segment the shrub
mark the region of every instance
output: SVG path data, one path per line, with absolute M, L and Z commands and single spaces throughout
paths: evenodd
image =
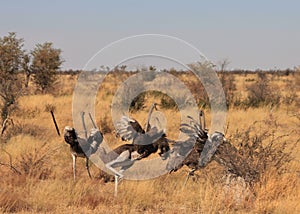
M 50 149 L 46 146 L 46 142 L 39 147 L 36 148 L 21 155 L 19 162 L 19 167 L 21 174 L 27 175 L 31 177 L 34 177 L 40 179 L 47 179 L 50 175 L 52 170 L 48 167 L 46 165 L 48 161 L 50 153 L 52 153 L 47 150 Z
M 288 80 L 285 87 L 286 93 L 283 97 L 283 103 L 289 105 L 290 105 L 296 102 L 298 98 L 297 96 L 297 92 L 292 82 L 293 81 Z
M 225 93 L 226 101 L 227 106 L 232 105 L 235 103 L 235 94 L 236 88 L 235 79 L 233 74 L 226 73 L 222 72 L 224 73 L 220 73 L 220 81 L 221 81 L 224 92 Z
M 209 106 L 209 98 L 205 89 L 202 84 L 198 81 L 189 81 L 185 83 L 195 98 L 198 105 L 203 107 L 208 106 Z
M 287 164 L 291 162 L 293 145 L 298 142 L 291 143 L 288 139 L 290 133 L 279 136 L 275 134 L 278 130 L 278 125 L 276 120 L 271 116 L 265 120 L 255 122 L 245 130 L 240 130 L 238 129 L 228 138 L 230 143 L 226 142 L 220 146 L 216 154 L 215 160 L 219 163 L 224 166 L 227 171 L 239 177 L 242 177 L 251 187 L 256 183 L 262 183 L 261 179 L 266 172 L 274 171 L 278 174 L 284 173 L 287 169 Z
M 19 175 L 28 176 L 32 178 L 43 179 L 48 179 L 53 169 L 49 165 L 50 161 L 49 160 L 53 154 L 57 151 L 57 148 L 53 149 L 50 149 L 46 142 L 41 144 L 37 141 L 28 143 L 28 139 L 34 139 L 32 138 L 27 138 L 27 140 L 21 137 L 21 139 L 26 141 L 21 143 L 24 145 L 18 145 L 20 151 L 13 151 L 14 147 L 16 147 L 11 144 L 15 144 L 17 140 L 18 142 L 18 137 L 9 139 L 13 142 L 8 142 L 10 148 L 6 151 L 3 147 L 1 151 L 5 155 L 0 161 L 0 166 L 4 166 L 12 172 Z
M 278 91 L 274 92 L 274 91 L 271 87 L 268 79 L 265 73 L 259 72 L 257 81 L 253 83 L 247 87 L 248 94 L 247 98 L 246 103 L 247 106 L 256 107 L 258 107 L 262 105 L 267 105 L 271 104 L 273 106 L 279 104 L 280 100 L 280 94 Z

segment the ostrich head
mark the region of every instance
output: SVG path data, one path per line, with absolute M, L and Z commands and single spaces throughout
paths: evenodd
M 66 126 L 64 129 L 64 138 L 66 142 L 67 143 L 71 145 L 73 145 L 77 142 L 78 144 L 77 139 L 77 134 L 74 128 L 70 127 L 71 126 Z
M 157 106 L 159 106 L 159 104 L 155 103 L 152 104 L 152 105 L 155 110 L 158 110 Z

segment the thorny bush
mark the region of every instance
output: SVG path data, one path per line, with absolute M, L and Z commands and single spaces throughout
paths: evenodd
M 215 155 L 215 160 L 224 167 L 226 171 L 238 177 L 241 177 L 251 186 L 257 183 L 262 183 L 262 178 L 266 172 L 272 171 L 272 170 L 279 174 L 285 173 L 288 169 L 288 164 L 293 160 L 292 155 L 292 150 L 294 146 L 299 140 L 295 142 L 290 142 L 288 136 L 294 133 L 295 130 L 285 134 L 278 135 L 279 125 L 274 117 L 271 114 L 267 119 L 260 121 L 256 121 L 245 130 L 241 130 L 237 129 L 236 132 L 229 136 L 228 141 L 221 145 Z

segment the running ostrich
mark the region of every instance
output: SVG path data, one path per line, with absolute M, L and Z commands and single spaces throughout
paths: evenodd
M 214 132 L 209 138 L 208 131 L 206 128 L 204 112 L 201 110 L 199 113 L 199 119 L 200 123 L 197 123 L 193 118 L 189 117 L 190 121 L 190 124 L 181 124 L 180 130 L 185 133 L 190 137 L 186 141 L 180 142 L 174 142 L 172 152 L 173 154 L 173 158 L 171 158 L 167 165 L 167 169 L 170 173 L 176 171 L 185 165 L 189 167 L 190 171 L 188 174 L 184 184 L 185 185 L 188 180 L 190 176 L 193 176 L 195 171 L 206 166 L 211 160 L 219 145 L 226 141 L 224 134 L 218 132 Z
M 103 137 L 100 131 L 96 127 L 90 115 L 91 120 L 95 127 L 91 129 L 90 134 L 87 140 L 79 137 L 78 136 L 74 128 L 67 125 L 64 129 L 64 140 L 70 145 L 70 149 L 73 161 L 73 172 L 74 182 L 76 179 L 76 161 L 77 157 L 85 158 L 86 160 L 86 167 L 88 174 L 88 175 L 91 179 L 91 176 L 89 168 L 89 159 L 90 155 L 95 154 L 103 140 Z M 83 125 L 84 127 L 85 129 L 85 125 Z M 86 129 L 85 132 L 86 134 Z

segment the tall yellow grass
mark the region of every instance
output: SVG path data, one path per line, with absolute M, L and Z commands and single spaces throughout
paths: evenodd
M 290 164 L 289 171 L 281 175 L 276 174 L 271 171 L 264 175 L 264 182 L 255 186 L 255 194 L 242 193 L 237 200 L 235 192 L 227 190 L 222 179 L 222 168 L 213 162 L 206 168 L 197 172 L 197 177 L 188 181 L 187 185 L 183 189 L 183 183 L 188 171 L 185 167 L 175 173 L 163 175 L 155 179 L 143 181 L 132 181 L 124 180 L 120 183 L 118 197 L 113 197 L 114 183 L 105 183 L 97 177 L 99 170 L 95 165 L 90 166 L 94 179 L 89 179 L 85 169 L 84 160 L 78 158 L 77 175 L 77 182 L 72 181 L 72 161 L 68 146 L 61 137 L 57 136 L 49 112 L 45 111 L 47 105 L 55 105 L 55 112 L 61 133 L 65 125 L 72 125 L 72 98 L 70 81 L 74 87 L 75 77 L 63 77 L 59 85 L 63 93 L 52 95 L 30 95 L 20 98 L 18 110 L 12 115 L 14 122 L 22 124 L 26 127 L 39 127 L 34 136 L 27 133 L 20 133 L 1 144 L 0 163 L 9 163 L 11 157 L 12 165 L 18 169 L 22 175 L 13 172 L 9 167 L 0 165 L 0 212 L 37 213 L 173 213 L 300 213 L 300 182 L 299 163 L 300 146 L 296 145 L 293 152 L 296 160 Z M 297 130 L 300 121 L 293 115 L 299 113 L 297 107 L 287 106 L 282 106 L 278 108 L 267 107 L 243 109 L 228 109 L 227 122 L 228 127 L 226 135 L 233 133 L 236 129 L 243 130 L 255 121 L 262 120 L 271 114 L 279 122 L 278 134 L 287 133 L 291 130 L 296 130 L 288 137 L 292 143 L 300 139 Z M 110 117 L 110 104 L 117 81 L 113 77 L 109 77 L 114 84 L 105 83 L 98 94 L 96 104 L 96 120 L 100 130 L 104 119 L 113 129 Z M 177 139 L 179 124 L 178 113 L 173 110 L 161 110 L 167 119 L 167 136 L 172 139 Z M 130 114 L 142 124 L 146 123 L 147 110 L 154 98 L 149 97 L 145 104 L 146 109 Z M 122 143 L 113 133 L 106 133 L 105 138 L 113 148 Z M 256 78 L 251 76 L 236 76 L 238 90 L 244 94 L 245 78 Z M 26 173 L 24 167 L 26 160 L 33 172 L 45 170 L 43 175 L 36 173 Z M 286 77 L 274 80 L 278 86 L 283 85 Z M 41 159 L 42 163 L 33 165 Z M 208 118 L 209 123 L 209 111 L 206 110 Z

